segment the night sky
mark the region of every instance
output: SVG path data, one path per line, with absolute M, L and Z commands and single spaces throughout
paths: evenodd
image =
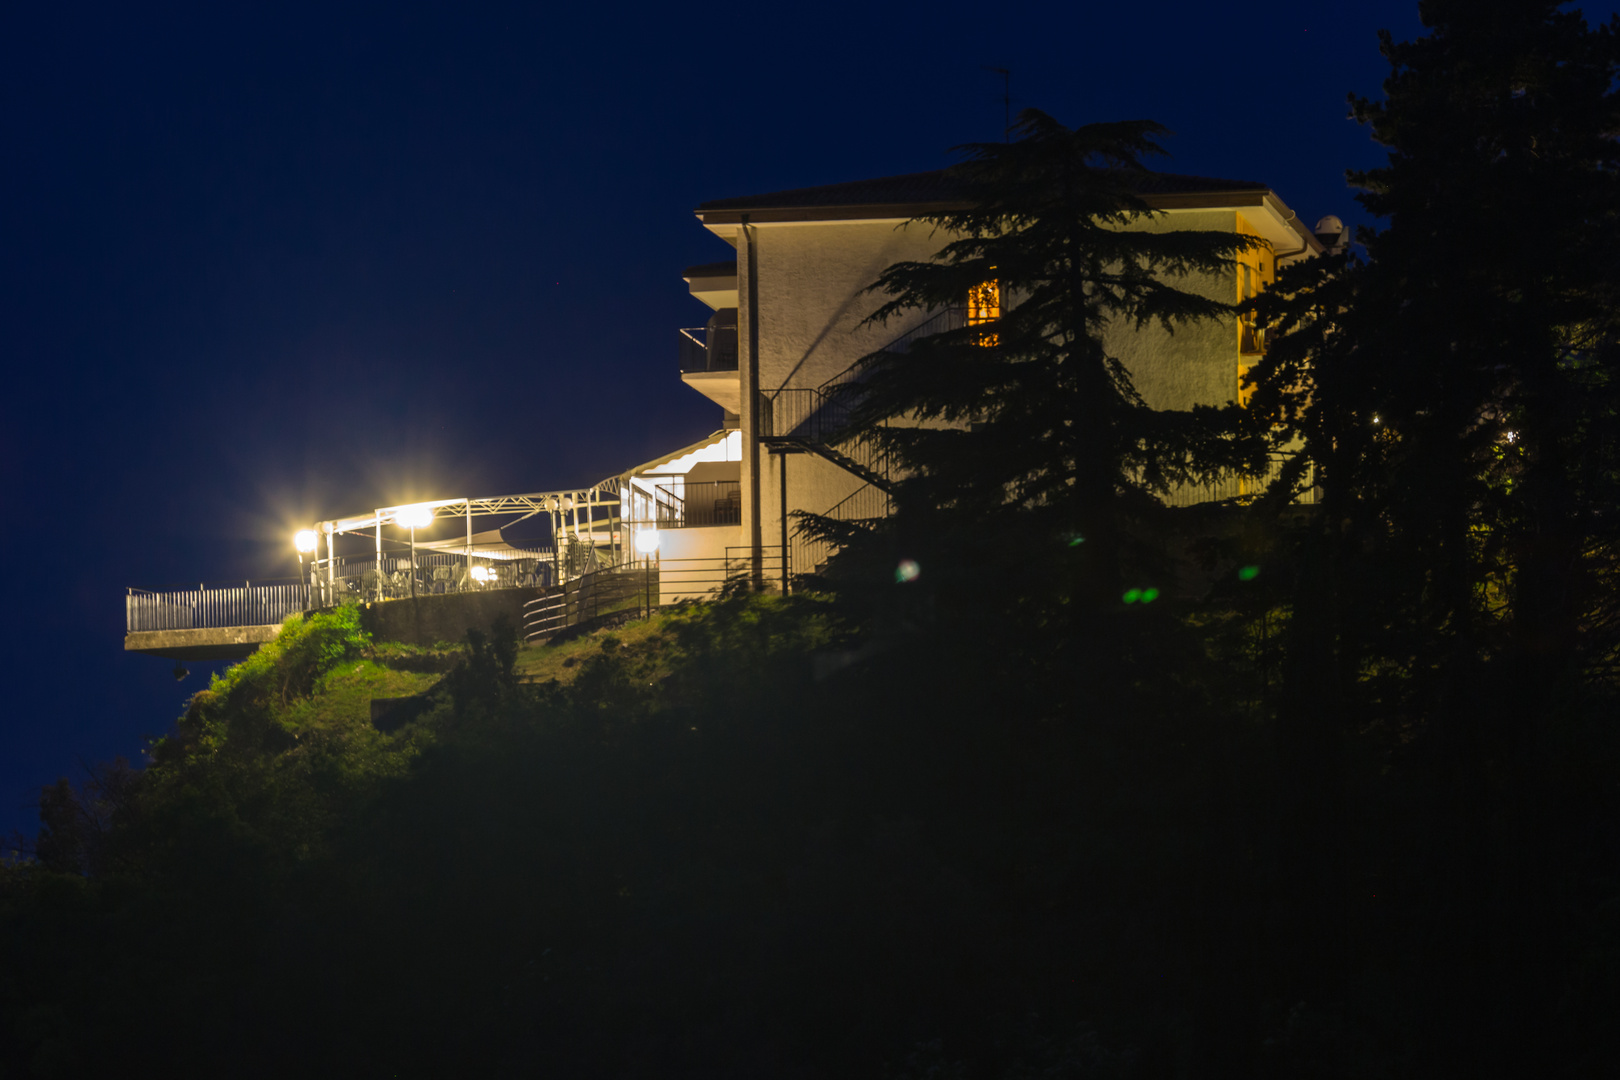
M 710 433 L 720 412 L 677 379 L 675 331 L 707 317 L 679 277 L 683 266 L 731 256 L 690 214 L 705 199 L 936 168 L 954 144 L 1002 137 L 1002 80 L 986 66 L 1011 68 L 1013 109 L 1034 104 L 1067 123 L 1151 117 L 1176 131 L 1161 169 L 1267 182 L 1308 224 L 1327 212 L 1363 222 L 1342 173 L 1379 162 L 1379 151 L 1346 115 L 1346 92 L 1376 94 L 1385 72 L 1375 32 L 1419 33 L 1413 0 L 1262 0 L 1241 6 L 1163 3 L 703 5 L 211 5 L 151 14 L 152 5 L 12 4 L 0 49 L 4 135 L 0 412 L 7 684 L 0 718 L 0 832 L 34 829 L 38 787 L 93 761 L 139 753 L 145 735 L 164 733 L 210 667 L 177 684 L 169 661 L 122 652 L 124 589 L 294 574 L 293 529 L 321 518 L 424 498 L 500 494 L 587 484 Z

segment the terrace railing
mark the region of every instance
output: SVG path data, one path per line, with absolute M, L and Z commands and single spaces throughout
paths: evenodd
M 410 557 L 387 554 L 381 559 L 382 576 L 375 575 L 379 563 L 374 555 L 336 557 L 329 580 L 324 560 L 318 567 L 306 567 L 307 580 L 282 579 L 256 584 L 201 584 L 196 587 L 150 590 L 126 589 L 126 632 L 277 625 L 290 615 L 343 602 L 399 598 L 410 596 Z M 417 556 L 417 595 L 545 586 L 554 581 L 558 568 L 551 549 L 528 549 L 520 559 L 480 557 L 475 547 L 472 564 L 483 569 L 482 581 L 470 574 L 465 553 L 419 552 Z
M 301 583 L 258 585 L 245 583 L 241 586 L 200 587 L 195 589 L 150 592 L 129 588 L 126 597 L 126 627 L 128 632 L 135 632 L 278 625 L 287 617 L 307 609 L 311 595 L 310 586 Z

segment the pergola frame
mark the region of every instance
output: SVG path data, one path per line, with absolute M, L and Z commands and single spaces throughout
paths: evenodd
M 602 526 L 607 529 L 614 564 L 623 561 L 624 541 L 620 530 L 622 477 L 614 476 L 586 488 L 475 498 L 468 497 L 434 500 L 373 509 L 369 514 L 319 522 L 315 527 L 316 537 L 326 537 L 326 574 L 328 590 L 336 583 L 334 537 L 372 532 L 375 538 L 376 566 L 381 577 L 383 553 L 382 525 L 399 525 L 402 511 L 426 514 L 429 521 L 444 517 L 465 517 L 467 531 L 466 558 L 470 570 L 473 557 L 473 517 L 518 513 L 512 524 L 546 513 L 552 529 L 554 556 L 560 552 L 561 540 L 570 530 L 577 541 L 583 539 L 580 533 L 595 534 Z M 415 548 L 413 527 L 412 558 L 414 576 Z M 598 520 L 597 510 L 607 511 Z

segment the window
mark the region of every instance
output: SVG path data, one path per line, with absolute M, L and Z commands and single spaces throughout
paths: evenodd
M 969 327 L 993 323 L 1001 317 L 1001 295 L 998 280 L 990 280 L 969 289 L 966 306 L 966 322 Z M 985 334 L 979 342 L 986 346 L 993 346 L 999 343 L 996 334 Z
M 1256 251 L 1242 257 L 1237 274 L 1237 299 L 1239 303 L 1253 299 L 1268 287 L 1272 282 L 1267 270 L 1267 261 L 1263 252 Z M 1251 313 L 1245 313 L 1239 317 L 1240 353 L 1245 356 L 1262 356 L 1266 352 L 1265 331 Z
M 971 326 L 992 322 L 1000 317 L 1001 307 L 999 281 L 990 280 L 969 290 L 967 306 L 967 323 Z

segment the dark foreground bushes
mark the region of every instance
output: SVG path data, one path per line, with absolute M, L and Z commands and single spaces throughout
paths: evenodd
M 1499 1046 L 1546 1038 L 1550 1075 L 1589 1075 L 1601 1043 L 1592 1033 L 1613 983 L 1613 886 L 1603 859 L 1614 802 L 1579 705 L 1511 805 L 1534 810 L 1524 821 L 1484 818 L 1478 902 L 1422 870 L 1450 833 L 1417 765 L 1369 745 L 1348 747 L 1333 832 L 1315 853 L 1298 851 L 1293 784 L 1273 722 L 1229 694 L 1223 658 L 1198 655 L 1174 613 L 1153 613 L 1131 668 L 1100 673 L 1062 646 L 1031 659 L 961 635 L 913 634 L 818 683 L 811 657 L 842 645 L 818 604 L 741 597 L 670 620 L 659 633 L 600 637 L 582 648 L 571 683 L 525 684 L 514 676 L 515 650 L 498 638 L 475 640 L 421 718 L 388 736 L 338 714 L 351 680 L 373 679 L 351 630 L 328 627 L 303 698 L 280 690 L 311 647 L 285 648 L 207 692 L 150 767 L 54 796 L 92 824 L 0 877 L 0 1055 L 7 1076 L 77 1076 L 135 1067 L 178 1075 L 909 1077 L 1405 1076 L 1429 1072 L 1455 1038 Z M 1503 893 L 1529 867 L 1543 879 Z

